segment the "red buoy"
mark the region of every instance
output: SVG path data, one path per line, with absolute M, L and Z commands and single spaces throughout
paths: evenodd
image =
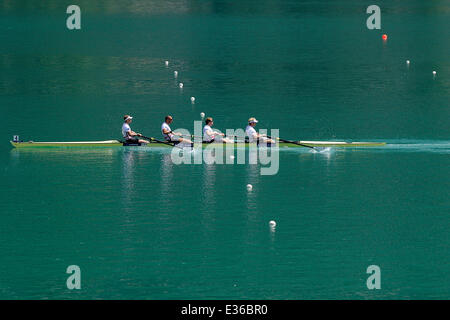
M 383 34 L 382 37 L 383 40 L 387 40 L 388 36 L 385 34 Z

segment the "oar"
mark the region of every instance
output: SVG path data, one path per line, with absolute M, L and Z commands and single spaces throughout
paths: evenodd
M 321 149 L 311 146 L 294 141 L 282 139 L 277 137 L 276 139 L 282 142 L 289 143 L 305 147 L 313 149 L 317 151 L 321 150 Z M 273 139 L 272 137 L 268 136 L 267 136 L 268 138 Z
M 141 137 L 148 140 L 153 141 L 157 143 L 168 145 L 182 149 L 184 149 L 180 147 L 173 143 L 161 141 L 162 140 L 158 140 L 152 137 L 148 137 L 141 135 L 139 136 Z
M 179 135 L 183 137 L 188 137 L 192 139 L 194 138 L 198 138 L 202 139 L 202 137 L 200 136 L 190 135 L 184 134 Z
M 318 148 L 304 144 L 294 141 L 282 139 L 280 138 L 276 138 L 276 140 L 278 140 L 282 142 L 289 143 L 305 147 L 313 149 L 320 152 L 320 150 L 322 150 L 324 149 L 320 147 Z M 271 139 L 275 139 L 270 136 L 264 135 L 267 137 Z
M 190 135 L 181 134 L 180 136 L 187 137 L 192 138 L 190 139 L 198 138 L 203 139 L 203 137 L 202 136 Z M 233 138 L 237 136 L 234 135 L 226 135 L 226 134 L 222 137 Z

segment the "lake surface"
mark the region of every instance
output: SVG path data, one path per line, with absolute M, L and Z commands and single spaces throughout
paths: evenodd
M 196 1 L 105 1 L 78 1 L 82 13 L 81 30 L 66 29 L 66 4 L 56 1 L 3 1 L 0 5 L 0 103 L 3 119 L 0 131 L 0 299 L 447 299 L 450 291 L 450 199 L 450 41 L 450 5 L 444 1 L 377 2 L 381 8 L 382 30 L 367 30 L 366 6 L 356 1 Z M 160 139 L 160 126 L 166 114 L 174 116 L 173 128 L 192 129 L 201 112 L 214 118 L 216 129 L 243 128 L 251 115 L 259 120 L 257 129 L 278 129 L 284 139 L 362 141 L 386 141 L 386 146 L 369 149 L 333 149 L 318 153 L 304 148 L 280 150 L 278 174 L 260 175 L 261 164 L 173 164 L 169 148 L 56 149 L 14 150 L 8 142 L 15 134 L 25 141 L 74 141 L 120 139 L 123 114 L 133 114 L 132 129 Z M 68 265 L 80 266 L 82 290 L 69 290 L 66 285 Z M 366 284 L 370 264 L 381 268 L 381 290 L 369 290 Z M 272 219 L 278 224 L 275 229 L 268 227 Z

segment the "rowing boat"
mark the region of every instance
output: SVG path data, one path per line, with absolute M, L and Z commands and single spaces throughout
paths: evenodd
M 10 141 L 14 148 L 76 148 L 85 147 L 92 148 L 131 147 L 142 146 L 138 144 L 126 144 L 117 140 L 107 140 L 105 141 L 85 141 L 63 142 L 36 142 L 32 141 L 26 142 L 16 142 Z M 344 147 L 373 147 L 382 146 L 386 144 L 385 142 L 353 142 L 331 141 L 295 141 L 296 144 L 292 143 L 280 142 L 277 144 L 279 148 L 295 148 L 307 146 L 312 147 L 335 147 L 339 148 Z M 151 142 L 147 144 L 142 144 L 143 147 L 169 148 L 174 146 L 168 143 Z M 246 147 L 253 144 L 241 142 L 237 142 L 233 144 L 222 144 L 227 146 Z M 210 145 L 209 143 L 204 143 L 203 147 Z

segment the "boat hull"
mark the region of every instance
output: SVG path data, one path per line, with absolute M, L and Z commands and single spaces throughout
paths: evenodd
M 16 148 L 108 148 L 123 147 L 127 148 L 134 147 L 140 147 L 135 145 L 128 145 L 126 146 L 121 142 L 117 140 L 107 140 L 105 141 L 90 141 L 68 142 L 15 142 L 11 141 L 12 146 Z M 335 147 L 339 148 L 346 147 L 354 148 L 363 147 L 373 147 L 382 146 L 386 144 L 385 142 L 352 142 L 330 141 L 295 141 L 297 142 L 312 147 Z M 169 148 L 174 147 L 170 144 L 167 144 L 152 142 L 151 143 L 140 146 L 146 148 L 148 147 L 161 148 Z M 290 143 L 281 142 L 277 144 L 279 148 L 302 148 L 303 146 Z M 223 144 L 224 146 L 245 147 L 252 145 L 248 143 L 236 143 L 232 144 Z M 203 144 L 203 147 L 209 146 L 212 144 Z

